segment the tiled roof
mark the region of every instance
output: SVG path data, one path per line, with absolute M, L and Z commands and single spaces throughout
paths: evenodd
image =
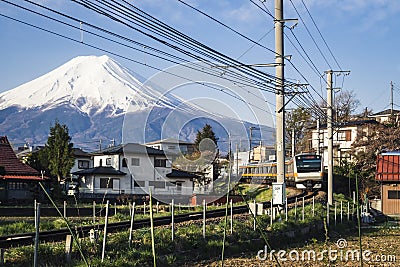
M 2 170 L 1 175 L 0 173 L 0 178 L 5 179 L 20 179 L 37 180 L 41 180 L 41 174 L 36 170 L 20 161 L 16 156 L 6 136 L 0 136 L 0 166 Z
M 93 152 L 92 154 L 95 155 L 111 155 L 129 153 L 143 154 L 154 155 L 165 155 L 163 150 L 160 150 L 149 147 L 147 147 L 143 145 L 135 143 L 129 143 L 125 144 L 122 144 L 104 149 L 100 151 Z
M 373 119 L 369 119 L 371 120 L 357 120 L 338 123 L 337 123 L 333 126 L 338 129 L 345 127 L 356 126 L 371 124 L 378 124 L 380 123 Z M 321 124 L 320 127 L 322 129 L 327 128 L 327 124 L 325 123 L 323 124 Z M 317 129 L 317 127 L 315 126 L 313 126 L 308 129 Z
M 161 144 L 164 143 L 176 144 L 189 145 L 194 145 L 194 143 L 173 138 L 168 138 L 164 139 L 151 142 L 146 143 L 145 145 Z
M 169 178 L 198 178 L 201 177 L 197 175 L 192 173 L 176 169 L 173 169 L 172 172 L 167 174 L 166 176 Z
M 99 174 L 116 175 L 123 175 L 127 174 L 123 172 L 115 169 L 113 167 L 100 166 L 96 167 L 77 171 L 72 174 L 79 175 L 92 174 Z
M 391 109 L 387 109 L 380 112 L 372 114 L 371 117 L 380 116 L 387 116 L 391 114 Z M 400 110 L 398 110 L 394 109 L 393 112 L 393 114 L 396 114 L 400 113 Z

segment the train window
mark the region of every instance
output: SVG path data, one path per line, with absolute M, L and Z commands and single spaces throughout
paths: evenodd
M 317 155 L 307 155 L 303 156 L 296 156 L 296 163 L 297 171 L 298 173 L 305 172 L 310 172 L 321 171 L 321 157 Z

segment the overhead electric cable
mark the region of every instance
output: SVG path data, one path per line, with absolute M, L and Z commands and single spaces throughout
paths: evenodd
M 40 30 L 77 43 L 81 43 L 81 44 L 103 52 L 113 55 L 146 67 L 157 70 L 157 71 L 166 73 L 170 75 L 175 76 L 179 78 L 184 79 L 190 82 L 204 86 L 216 90 L 220 91 L 233 97 L 248 105 L 249 105 L 266 113 L 273 115 L 270 111 L 269 113 L 263 106 L 262 108 L 252 104 L 239 97 L 232 94 L 228 94 L 225 90 L 211 86 L 208 84 L 197 81 L 194 81 L 185 77 L 167 71 L 129 58 L 113 52 L 81 41 L 56 32 L 52 31 L 30 23 L 5 15 L 0 13 L 0 17 L 1 16 L 6 18 L 20 23 Z M 5 0 L 0 0 L 3 1 Z
M 329 69 L 333 69 L 323 53 L 319 46 L 315 40 L 315 39 L 308 28 L 307 25 L 303 19 L 301 15 L 298 11 L 292 0 L 289 0 L 291 3 L 295 11 L 299 17 L 301 21 L 302 21 L 305 28 L 310 37 L 317 48 L 319 52 L 325 61 L 326 63 L 329 67 Z
M 328 45 L 325 39 L 317 25 L 314 19 L 306 5 L 304 1 L 305 0 L 301 0 L 305 8 L 313 23 L 315 27 L 320 35 L 321 38 L 325 44 L 329 52 L 337 65 L 340 71 L 341 70 L 342 72 L 342 69 L 332 51 Z

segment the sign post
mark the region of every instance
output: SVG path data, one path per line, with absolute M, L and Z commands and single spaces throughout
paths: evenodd
M 272 196 L 273 204 L 276 205 L 284 205 L 286 202 L 286 192 L 285 183 L 274 182 L 273 184 L 272 182 Z

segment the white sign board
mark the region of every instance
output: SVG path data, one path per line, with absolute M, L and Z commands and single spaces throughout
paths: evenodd
M 286 201 L 286 192 L 285 183 L 272 183 L 272 200 L 274 205 L 284 205 Z

